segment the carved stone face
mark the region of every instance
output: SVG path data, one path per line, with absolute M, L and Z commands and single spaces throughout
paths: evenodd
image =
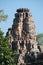
M 18 65 L 23 65 L 25 63 L 23 57 L 25 57 L 26 52 L 28 54 L 30 54 L 32 60 L 33 56 L 35 58 L 37 58 L 37 52 L 40 50 L 37 49 L 36 38 L 35 27 L 32 15 L 29 11 L 28 9 L 24 8 L 19 8 L 21 9 L 17 9 L 17 13 L 15 15 L 15 20 L 14 18 L 12 29 L 11 29 L 13 33 L 10 34 L 10 31 L 9 34 L 11 37 L 11 39 L 12 37 L 14 42 L 12 42 L 12 48 L 13 50 L 17 50 L 19 52 Z M 30 57 L 26 57 L 28 58 L 29 61 L 30 59 Z M 25 42 L 24 43 L 24 41 L 25 41 Z M 36 44 L 36 45 L 35 46 L 35 44 Z

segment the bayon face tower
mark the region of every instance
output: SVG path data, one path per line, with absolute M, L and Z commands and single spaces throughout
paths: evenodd
M 10 46 L 14 52 L 16 50 L 17 51 L 19 55 L 18 59 L 18 63 L 16 64 L 20 65 L 22 64 L 22 65 L 26 63 L 25 58 L 26 54 L 29 54 L 31 57 L 31 53 L 35 53 L 34 54 L 36 58 L 38 51 L 39 53 L 39 49 L 37 48 L 36 35 L 35 26 L 34 21 L 32 15 L 29 10 L 30 9 L 24 8 L 19 8 L 21 9 L 17 9 L 17 13 L 15 15 L 15 19 L 14 17 L 12 28 L 9 28 L 7 34 L 8 36 L 9 34 L 10 39 L 9 37 L 9 42 Z M 37 52 L 37 53 L 36 54 L 36 52 Z

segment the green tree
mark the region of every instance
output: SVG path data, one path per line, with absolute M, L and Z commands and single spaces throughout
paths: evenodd
M 8 15 L 6 14 L 4 14 L 4 10 L 0 10 L 0 23 L 2 21 L 6 21 L 8 17 Z
M 39 34 L 36 36 L 36 38 L 40 45 L 41 43 L 43 46 L 43 33 Z
M 3 30 L 0 29 L 0 65 L 16 65 L 15 58 L 16 54 L 17 56 L 17 51 L 12 52 L 12 50 L 9 46 L 9 42 L 8 41 L 9 37 L 5 37 L 3 34 L 5 33 L 1 31 Z M 5 15 L 3 10 L 0 10 L 0 23 L 2 21 L 6 21 L 8 17 L 8 15 Z
M 0 29 L 0 65 L 13 65 L 14 61 L 13 57 L 14 55 L 11 49 L 9 48 L 8 37 L 4 37 L 3 34 L 3 33 Z

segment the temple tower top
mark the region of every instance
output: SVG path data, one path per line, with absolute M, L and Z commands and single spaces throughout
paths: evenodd
M 21 8 L 17 9 L 18 14 L 20 12 L 29 12 L 29 9 L 27 8 Z

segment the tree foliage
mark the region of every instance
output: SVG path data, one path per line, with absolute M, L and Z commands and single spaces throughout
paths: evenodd
M 41 44 L 43 44 L 43 33 L 39 34 L 36 36 L 37 41 Z
M 4 14 L 4 10 L 0 10 L 0 23 L 2 21 L 6 21 L 8 17 L 8 15 L 6 14 Z
M 3 34 L 5 33 L 1 31 L 3 30 L 0 29 L 0 65 L 16 65 L 15 58 L 16 54 L 17 56 L 17 51 L 12 52 L 12 50 L 9 46 L 9 41 L 8 43 L 9 37 L 5 37 Z M 2 21 L 6 21 L 8 17 L 8 15 L 3 13 L 5 12 L 2 10 L 0 10 L 0 23 Z
M 16 54 L 16 52 L 12 52 L 11 48 L 9 48 L 9 46 L 8 37 L 4 37 L 3 34 L 3 33 L 0 29 L 0 65 L 15 65 L 14 62 L 14 58 L 13 58 Z

